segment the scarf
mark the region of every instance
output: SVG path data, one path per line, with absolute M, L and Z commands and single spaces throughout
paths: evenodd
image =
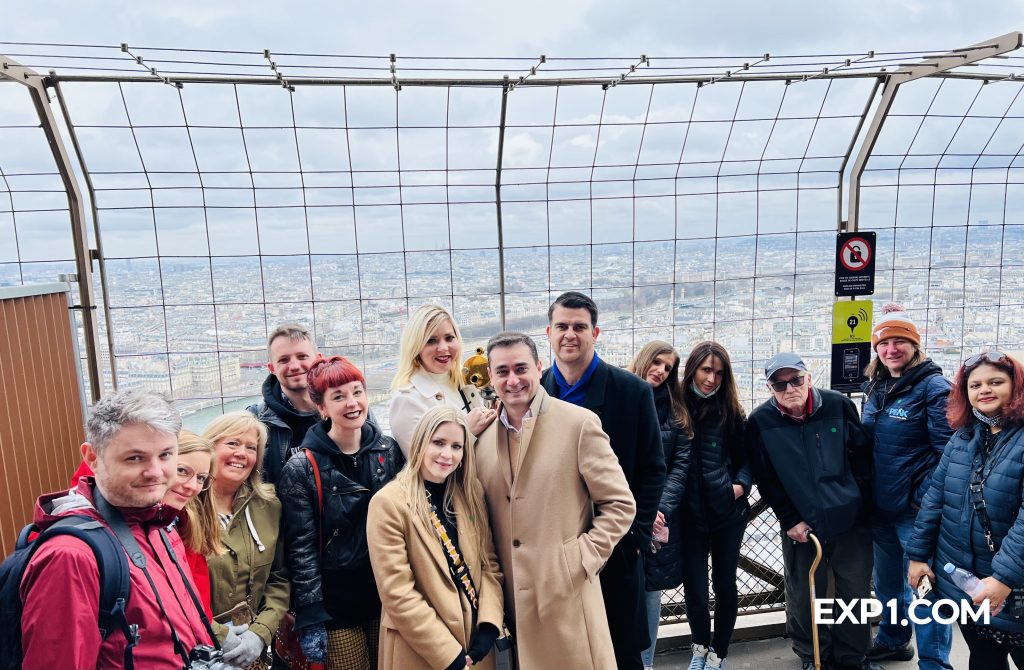
M 998 415 L 994 417 L 988 417 L 976 408 L 971 408 L 976 419 L 990 427 L 999 427 L 1002 423 L 1002 416 Z

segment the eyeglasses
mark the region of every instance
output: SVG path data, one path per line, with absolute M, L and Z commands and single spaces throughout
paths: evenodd
M 803 374 L 787 380 L 776 382 L 768 382 L 769 386 L 775 391 L 780 393 L 785 392 L 788 386 L 794 388 L 799 388 L 803 386 L 806 377 Z
M 178 466 L 176 470 L 176 475 L 178 483 L 183 484 L 187 484 L 194 478 L 200 485 L 202 491 L 208 490 L 213 483 L 214 477 L 207 473 L 198 473 L 185 466 Z
M 983 360 L 992 363 L 998 363 L 1005 362 L 1006 358 L 1005 354 L 997 350 L 992 350 L 969 357 L 964 363 L 964 367 L 972 367 L 982 362 Z

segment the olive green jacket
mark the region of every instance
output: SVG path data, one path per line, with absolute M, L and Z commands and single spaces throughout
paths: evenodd
M 255 619 L 250 627 L 266 644 L 270 644 L 289 606 L 290 588 L 283 555 L 284 543 L 279 534 L 281 503 L 276 497 L 269 501 L 243 490 L 236 495 L 233 516 L 226 531 L 222 530 L 221 537 L 222 555 L 208 557 L 211 588 L 211 606 L 215 617 L 246 601 Z M 226 628 L 215 625 L 219 637 L 223 638 Z

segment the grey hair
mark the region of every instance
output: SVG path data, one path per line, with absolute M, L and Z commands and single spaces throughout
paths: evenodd
M 282 337 L 286 337 L 293 341 L 306 341 L 313 345 L 315 350 L 315 344 L 312 336 L 307 328 L 297 323 L 288 323 L 277 326 L 269 335 L 267 342 L 268 358 L 270 354 L 270 348 L 275 339 Z
M 130 425 L 144 425 L 157 432 L 177 436 L 182 428 L 182 423 L 180 415 L 167 395 L 161 392 L 141 390 L 128 390 L 110 394 L 100 399 L 92 408 L 86 424 L 86 438 L 97 454 L 101 454 L 109 440 L 123 428 Z
M 487 342 L 486 351 L 487 358 L 490 358 L 491 351 L 495 348 L 505 348 L 514 346 L 518 344 L 523 344 L 528 347 L 535 363 L 539 363 L 540 361 L 537 348 L 535 343 L 531 337 L 523 333 L 511 331 L 505 331 L 494 336 Z

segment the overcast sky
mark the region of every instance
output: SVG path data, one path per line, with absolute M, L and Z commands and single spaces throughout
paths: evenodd
M 716 2 L 636 2 L 600 0 L 521 0 L 517 2 L 396 0 L 389 2 L 230 0 L 158 0 L 154 2 L 40 1 L 3 23 L 0 38 L 8 41 L 63 42 L 165 46 L 379 54 L 502 56 L 546 55 L 677 55 L 846 52 L 873 50 L 920 50 L 964 46 L 1024 27 L 1024 3 L 1020 0 L 862 0 L 850 3 L 827 0 L 751 0 Z
M 640 3 L 579 0 L 517 3 L 396 1 L 391 3 L 299 2 L 182 0 L 151 2 L 44 2 L 0 28 L 0 41 L 177 47 L 376 55 L 487 56 L 605 56 L 614 58 L 723 55 L 740 56 L 939 50 L 965 46 L 1024 28 L 1024 0 L 968 2 L 964 0 L 831 2 L 823 1 Z M 353 150 L 352 169 L 393 170 L 396 166 L 394 135 L 372 131 L 325 134 L 303 131 L 298 139 L 306 168 L 348 170 L 346 144 Z M 248 134 L 248 157 L 239 150 L 241 135 L 218 131 L 194 131 L 201 169 L 263 169 L 260 160 L 281 170 L 295 170 L 294 138 L 260 131 Z M 800 158 L 811 123 L 807 122 L 787 134 L 781 126 L 748 124 L 741 133 L 727 124 L 706 126 L 715 132 L 704 139 L 695 131 L 688 138 L 687 163 L 738 157 L 724 150 L 726 133 L 755 160 L 762 154 L 769 127 L 774 137 L 764 157 L 771 158 L 774 144 L 783 148 L 780 157 Z M 492 167 L 495 138 L 456 130 L 448 139 L 448 155 L 438 150 L 445 143 L 425 132 L 402 135 L 402 169 L 457 167 Z M 495 123 L 499 97 L 492 91 L 457 91 L 446 107 L 440 90 L 404 89 L 401 103 L 421 116 L 440 109 L 428 123 L 444 125 L 445 110 L 458 110 L 471 123 Z M 140 170 L 141 160 L 129 131 L 86 130 L 79 132 L 91 170 Z M 66 87 L 75 124 L 120 123 L 124 112 L 119 93 L 99 84 Z M 137 139 L 148 170 L 190 169 L 193 159 L 184 130 L 140 132 Z M 539 178 L 539 173 L 514 174 L 514 168 L 547 165 L 552 140 L 549 131 L 518 129 L 506 136 L 506 182 Z M 183 123 L 174 88 L 144 84 L 125 88 L 133 123 Z M 394 91 L 355 89 L 345 99 L 351 125 L 394 124 Z M 67 255 L 69 248 L 53 256 L 53 233 L 67 226 L 61 214 L 39 215 L 39 224 L 22 215 L 21 258 L 40 261 Z M 243 89 L 239 105 L 246 125 L 290 123 L 287 94 L 262 87 L 255 88 L 256 98 Z M 370 207 L 358 212 L 359 224 L 376 233 L 377 246 L 364 234 L 362 251 L 399 251 L 403 247 L 395 208 Z M 190 123 L 235 123 L 201 115 L 206 109 L 236 113 L 229 86 L 188 86 L 183 93 Z M 596 122 L 603 103 L 598 87 L 567 88 L 559 98 L 559 121 Z M 556 135 L 552 164 L 587 166 L 594 158 L 594 127 Z M 509 123 L 550 123 L 554 91 L 520 89 L 509 108 Z M 644 121 L 648 87 L 621 87 L 609 97 L 603 121 Z M 493 177 L 485 174 L 459 192 L 421 190 L 421 203 L 461 202 L 490 211 Z M 597 163 L 633 163 L 639 143 L 639 128 L 605 129 Z M 5 172 L 32 171 L 31 158 L 45 157 L 40 133 L 7 141 L 0 154 Z M 836 157 L 844 151 L 854 118 L 832 120 L 841 127 L 818 126 L 808 156 Z M 529 241 L 542 242 L 546 216 L 540 200 L 531 205 L 507 206 L 509 223 Z M 831 86 L 834 113 L 857 115 L 870 88 L 868 80 Z M 827 82 L 813 82 L 787 90 L 789 113 L 814 117 Z M 752 86 L 743 101 L 756 117 L 776 108 L 785 87 L 778 83 Z M 305 109 L 340 109 L 340 92 L 305 88 L 294 98 L 300 126 Z M 199 209 L 168 211 L 158 223 L 169 231 L 184 230 L 191 241 L 204 222 Z M 662 86 L 651 107 L 677 111 L 663 118 L 685 120 L 690 114 L 693 87 L 675 87 L 687 94 L 678 100 L 664 97 L 673 89 Z M 721 119 L 729 119 L 740 91 L 737 86 L 703 88 L 699 104 L 726 110 Z M 417 229 L 419 212 L 442 223 L 479 214 L 426 206 L 406 210 L 408 228 Z M 651 238 L 672 237 L 672 200 L 668 198 L 642 202 L 666 232 L 652 233 Z M 1019 85 L 986 86 L 985 98 L 1001 98 L 984 108 L 997 115 L 1005 113 Z M 31 123 L 31 110 L 21 97 L 10 103 L 5 95 L 0 110 L 7 123 Z M 967 114 L 973 84 L 949 84 L 945 97 L 965 107 L 949 110 L 952 115 Z M 617 221 L 629 216 L 629 200 L 601 202 L 595 207 L 626 209 L 594 213 L 594 219 Z M 980 151 L 991 131 L 988 127 L 969 132 L 953 118 L 954 130 L 978 141 L 965 152 Z M 833 226 L 829 191 L 821 191 L 817 230 Z M 352 217 L 334 190 L 327 201 L 339 210 L 318 210 L 336 227 L 340 216 Z M 148 193 L 136 190 L 131 201 L 101 200 L 100 207 L 149 206 Z M 752 195 L 738 197 L 736 220 L 752 220 Z M 793 230 L 794 195 L 780 212 L 781 232 Z M 1011 155 L 1020 144 L 1024 123 L 1004 124 L 1016 133 L 1003 143 Z M 422 241 L 405 236 L 406 249 L 439 248 L 432 232 Z M 121 252 L 127 255 L 150 255 L 150 247 L 132 238 Z M 268 244 L 269 253 L 305 253 L 306 241 L 298 238 L 296 248 Z M 587 197 L 567 187 L 556 193 L 537 193 L 539 199 Z M 674 144 L 664 157 L 643 155 L 641 162 L 673 162 L 680 151 Z M 380 201 L 397 202 L 395 189 L 365 190 Z M 898 156 L 907 151 L 917 120 L 910 120 L 903 144 L 891 150 Z M 691 181 L 693 193 L 730 189 L 716 179 L 707 187 Z M 23 194 L 17 208 L 48 207 L 42 195 L 33 200 Z M 547 213 L 554 220 L 571 220 L 571 203 Z M 273 234 L 273 210 L 262 213 L 261 234 Z M 112 236 L 122 222 L 114 211 L 102 220 Z M 949 140 L 935 129 L 920 135 L 938 138 L 933 151 L 941 152 Z M 123 232 L 137 231 L 137 214 L 124 212 Z M 13 234 L 11 222 L 0 217 L 0 243 Z M 922 217 L 931 218 L 931 191 L 922 194 Z M 0 244 L 0 261 L 12 260 L 14 244 Z M 914 86 L 927 101 L 938 81 Z M 510 185 L 505 199 L 532 198 L 528 186 L 520 197 Z M 714 217 L 714 197 L 707 213 L 695 203 L 688 211 Z M 728 221 L 728 199 L 718 202 L 719 218 Z M 997 219 L 988 214 L 965 213 L 962 220 Z M 348 243 L 342 248 L 315 246 L 333 253 L 348 253 Z M 836 170 L 833 162 L 803 169 Z M 291 224 L 286 220 L 280 234 L 291 239 Z M 253 241 L 249 223 L 236 229 Z M 625 241 L 602 237 L 598 229 L 592 242 Z M 201 209 L 203 200 L 176 203 Z M 108 254 L 118 249 L 118 239 L 109 239 Z M 801 202 L 803 221 L 809 221 L 807 202 Z M 224 242 L 239 254 L 238 238 Z M 246 206 L 246 202 L 224 201 L 226 207 Z M 646 145 L 669 145 L 653 140 L 654 126 Z M 14 118 L 14 110 L 29 114 L 28 120 Z M 886 153 L 885 136 L 875 152 Z M 0 49 L 18 54 L 19 47 L 11 45 Z M 481 246 L 492 246 L 490 238 L 477 240 Z M 719 233 L 744 232 L 724 226 Z M 11 183 L 14 191 L 30 187 Z M 168 241 L 163 253 L 174 252 Z

